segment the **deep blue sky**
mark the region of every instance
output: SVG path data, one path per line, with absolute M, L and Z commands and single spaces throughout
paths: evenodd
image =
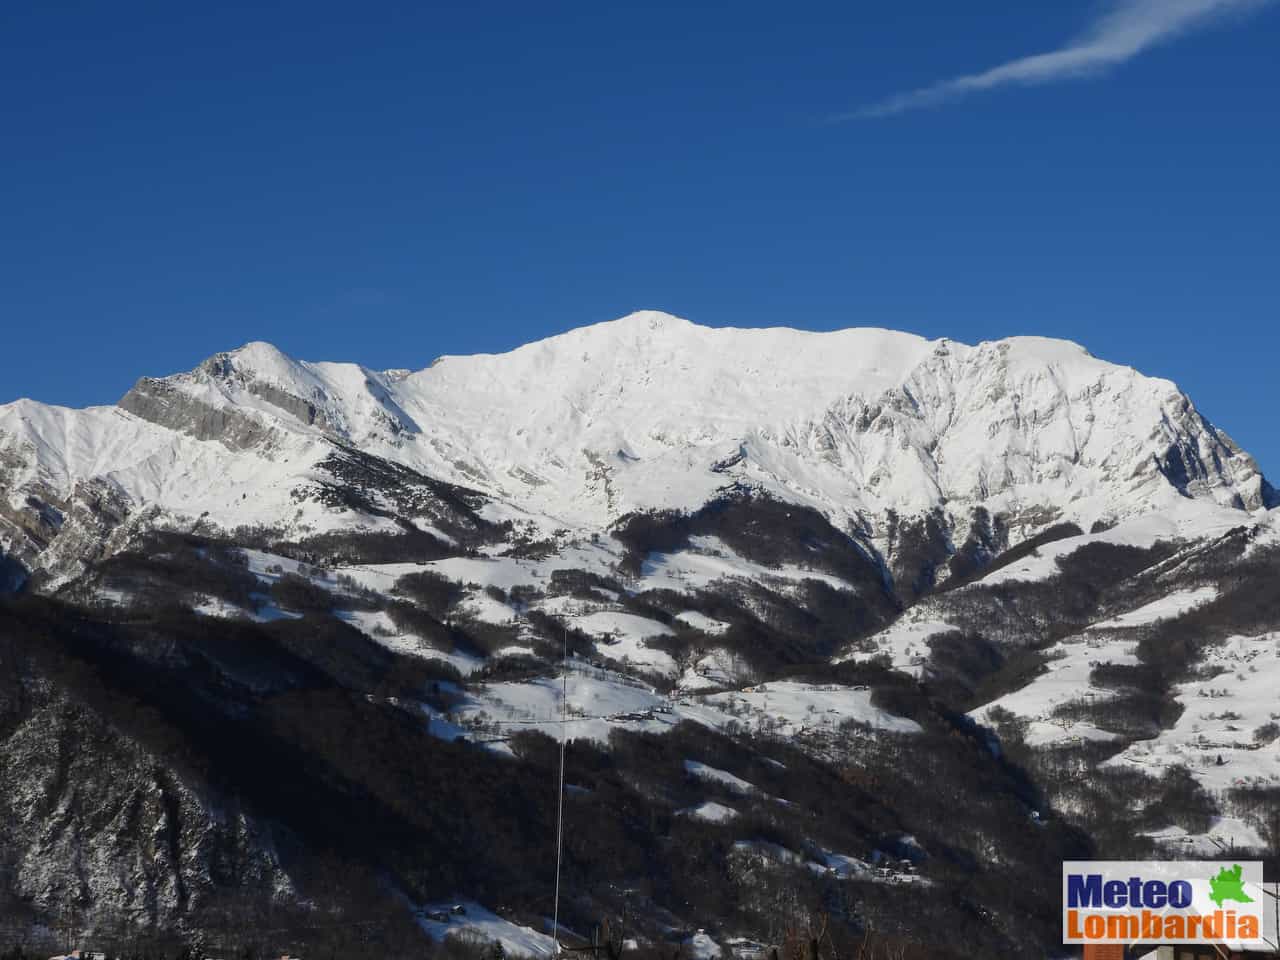
M 1036 5 L 1019 0 L 869 0 L 797 3 L 325 3 L 44 3 L 0 5 L 0 402 L 21 396 L 77 405 L 115 400 L 137 376 L 187 369 L 212 352 L 263 338 L 304 359 L 351 359 L 376 367 L 421 367 L 440 354 L 492 351 L 640 308 L 661 308 L 710 325 L 886 326 L 969 341 L 1021 333 L 1071 337 L 1097 355 L 1177 380 L 1209 415 L 1280 475 L 1275 372 L 1280 352 L 1280 5 L 1186 34 L 1096 78 L 990 91 L 935 108 L 834 124 L 825 119 L 915 88 L 1059 46 L 1079 33 L 1106 0 Z

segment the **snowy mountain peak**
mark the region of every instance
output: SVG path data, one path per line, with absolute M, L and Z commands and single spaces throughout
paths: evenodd
M 1029 362 L 1068 364 L 1092 361 L 1099 362 L 1085 347 L 1073 341 L 1063 339 L 1024 335 L 1011 337 L 995 341 L 987 341 L 980 345 L 995 344 L 998 349 L 1001 344 L 1006 345 L 1009 353 Z
M 305 500 L 320 467 L 340 447 L 406 467 L 420 475 L 470 488 L 557 528 L 596 532 L 634 510 L 695 509 L 733 488 L 816 508 L 840 527 L 878 535 L 897 517 L 938 514 L 959 537 L 979 507 L 1021 536 L 1063 519 L 1089 525 L 1202 501 L 1244 511 L 1275 504 L 1275 495 L 1251 458 L 1205 420 L 1173 383 L 1097 359 L 1077 344 L 1035 336 L 968 345 L 873 327 L 814 332 L 782 328 L 708 328 L 662 312 L 644 311 L 537 341 L 503 354 L 444 357 L 423 370 L 375 372 L 357 364 L 298 361 L 263 341 L 213 356 L 188 373 L 139 380 L 115 408 L 73 411 L 28 404 L 0 407 L 0 479 L 15 517 L 28 496 L 64 505 L 82 483 L 106 482 L 131 509 L 155 508 L 174 516 L 205 514 L 209 523 L 236 526 L 252 496 L 255 523 L 313 529 L 388 522 Z
M 690 328 L 698 326 L 687 319 L 659 310 L 644 309 L 630 313 L 614 320 L 578 328 L 584 330 L 594 327 L 611 327 L 631 331 L 640 331 L 647 330 L 653 332 L 673 329 Z
M 232 351 L 218 353 L 205 360 L 197 369 L 212 376 L 225 377 L 239 376 L 243 379 L 257 379 L 281 383 L 295 382 L 307 378 L 306 365 L 293 359 L 271 343 L 263 341 L 252 341 Z
M 1075 343 L 1029 336 L 970 345 L 870 327 L 819 333 L 780 328 L 708 328 L 662 313 L 644 312 L 551 337 L 501 355 L 446 358 L 396 386 L 406 409 L 439 411 L 435 433 L 470 467 L 461 474 L 560 515 L 589 515 L 598 522 L 639 507 L 697 505 L 727 482 L 744 483 L 845 516 L 924 511 L 947 505 L 988 504 L 1000 512 L 1034 510 L 1044 501 L 1091 519 L 1137 512 L 1190 495 L 1253 508 L 1269 501 L 1253 462 L 1204 421 L 1174 384 L 1099 360 Z
M 255 340 L 233 351 L 215 354 L 189 373 L 166 379 L 174 382 L 189 381 L 203 382 L 216 381 L 225 389 L 250 389 L 267 386 L 302 399 L 324 401 L 326 397 L 352 387 L 359 389 L 370 379 L 377 379 L 377 375 L 355 363 L 317 363 L 295 360 L 270 343 Z

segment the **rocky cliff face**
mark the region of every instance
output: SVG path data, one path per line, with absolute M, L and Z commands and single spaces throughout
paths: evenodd
M 272 829 L 245 813 L 238 802 L 199 782 L 190 770 L 179 770 L 154 743 L 143 743 L 73 696 L 74 687 L 8 657 L 4 665 L 0 737 L 0 850 L 6 871 L 6 892 L 44 916 L 60 916 L 73 905 L 90 928 L 95 917 L 138 928 L 185 929 L 229 887 L 267 902 L 294 897 L 294 887 L 276 852 Z
M 201 441 L 215 441 L 233 450 L 246 450 L 267 445 L 271 439 L 271 426 L 233 408 L 213 406 L 162 379 L 143 378 L 119 402 L 119 408 L 148 422 L 186 435 Z

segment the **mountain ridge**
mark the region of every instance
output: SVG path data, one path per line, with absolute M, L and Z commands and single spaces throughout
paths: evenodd
M 1256 798 L 1280 784 L 1274 711 L 1280 512 L 1258 466 L 1171 384 L 1097 359 L 1075 344 L 1029 337 L 970 346 L 870 328 L 828 334 L 710 329 L 646 312 L 493 355 L 442 359 L 418 372 L 296 360 L 263 341 L 213 355 L 185 374 L 141 378 L 117 405 L 76 411 L 21 400 L 0 411 L 0 807 L 65 811 L 58 818 L 14 818 L 0 840 L 0 913 L 14 904 L 36 923 L 79 903 L 99 934 L 121 925 L 233 938 L 289 920 L 317 945 L 350 918 L 412 937 L 468 928 L 438 906 L 466 902 L 533 937 L 551 896 L 540 871 L 551 830 L 556 723 L 570 722 L 569 923 L 585 930 L 602 915 L 633 917 L 648 945 L 706 927 L 723 943 L 766 937 L 802 903 L 824 905 L 844 937 L 877 931 L 915 943 L 919 958 L 943 955 L 930 931 L 963 929 L 977 956 L 1042 955 L 1056 940 L 1055 863 L 1095 852 L 1153 857 L 1170 836 L 1207 849 L 1221 834 L 1254 850 L 1270 841 Z M 1235 671 L 1243 693 L 1223 711 L 1221 671 Z M 902 922 L 919 910 L 937 911 L 934 925 Z M 22 772 L 48 756 L 34 785 Z
M 82 484 L 105 486 L 134 512 L 147 507 L 228 527 L 249 521 L 312 533 L 342 527 L 387 527 L 376 515 L 321 510 L 300 493 L 336 445 L 348 445 L 426 476 L 476 490 L 543 527 L 599 531 L 633 511 L 697 508 L 732 487 L 747 488 L 824 512 L 837 526 L 861 529 L 874 541 L 889 518 L 943 513 L 952 535 L 963 539 L 969 514 L 978 507 L 1005 518 L 1018 540 L 1059 519 L 1092 526 L 1198 498 L 1246 511 L 1273 506 L 1277 496 L 1251 457 L 1205 419 L 1175 384 L 1097 359 L 1072 342 L 1027 336 L 971 345 L 874 328 L 809 333 L 785 328 L 711 328 L 649 310 L 537 341 L 502 354 L 442 357 L 419 371 L 375 371 L 357 364 L 298 361 L 261 340 L 212 356 L 187 373 L 141 378 L 117 405 L 76 410 L 20 401 L 0 407 L 0 482 L 9 490 L 7 548 L 15 554 L 13 528 L 41 525 L 30 497 L 64 513 Z

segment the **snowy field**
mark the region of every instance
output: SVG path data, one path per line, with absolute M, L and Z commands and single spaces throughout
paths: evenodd
M 1163 620 L 1174 619 L 1214 600 L 1218 595 L 1217 587 L 1207 586 L 1200 588 L 1172 593 L 1127 613 L 1091 625 L 1090 630 L 1115 630 L 1147 625 Z
M 467 676 L 486 663 L 485 658 L 457 650 L 445 651 L 434 648 L 417 635 L 400 629 L 385 612 L 340 610 L 335 612 L 335 616 L 359 630 L 375 641 L 398 653 L 443 661 L 455 667 L 463 676 Z
M 685 771 L 695 778 L 718 783 L 726 787 L 729 791 L 745 797 L 758 791 L 755 785 L 728 772 L 697 761 L 685 759 L 684 764 Z
M 691 537 L 689 549 L 674 552 L 650 554 L 644 564 L 638 589 L 663 589 L 683 593 L 706 588 L 722 580 L 749 580 L 767 583 L 779 581 L 797 583 L 807 579 L 818 580 L 836 589 L 851 590 L 851 585 L 835 576 L 792 564 L 769 567 L 750 560 L 736 553 L 715 536 Z
M 921 732 L 921 727 L 914 721 L 887 713 L 871 704 L 871 690 L 830 684 L 815 684 L 792 681 L 776 681 L 741 690 L 690 698 L 679 708 L 685 717 L 719 728 L 736 719 L 745 726 L 771 731 L 776 736 L 791 737 L 805 732 L 834 729 L 847 720 L 881 731 L 908 734 Z
M 568 678 L 568 717 L 565 723 L 569 739 L 587 739 L 606 743 L 610 732 L 617 728 L 661 733 L 686 719 L 718 730 L 734 723 L 770 736 L 787 737 L 805 732 L 834 731 L 843 721 L 852 720 L 877 730 L 908 734 L 922 730 L 916 722 L 887 713 L 871 704 L 870 690 L 795 682 L 776 682 L 745 690 L 703 695 L 682 693 L 668 697 L 628 677 L 572 661 Z M 491 683 L 470 691 L 449 720 L 459 726 L 476 730 L 476 739 L 495 741 L 519 729 L 539 729 L 554 735 L 559 735 L 561 683 L 559 678 L 544 678 L 529 682 Z
M 893 669 L 906 673 L 918 679 L 922 676 L 930 650 L 928 643 L 934 637 L 961 629 L 944 621 L 929 619 L 927 613 L 914 607 L 887 628 L 858 643 L 859 649 L 844 652 L 833 660 L 837 663 L 848 661 L 865 662 L 880 656 L 889 656 Z
M 734 808 L 712 801 L 706 801 L 694 806 L 677 811 L 678 814 L 706 822 L 723 823 L 735 819 L 739 814 Z
M 1020 560 L 984 576 L 979 582 L 986 586 L 1015 581 L 1036 581 L 1050 578 L 1059 572 L 1057 560 L 1070 554 L 1091 543 L 1099 543 L 1148 548 L 1161 541 L 1191 541 L 1220 536 L 1250 520 L 1250 515 L 1206 501 L 1186 501 L 1176 509 L 1149 513 L 1126 520 L 1103 532 L 1067 538 L 1046 544 Z M 1251 518 L 1264 526 L 1273 522 L 1263 512 Z
M 597 649 L 606 657 L 643 670 L 656 672 L 673 678 L 680 672 L 676 662 L 670 655 L 647 646 L 646 641 L 651 638 L 673 635 L 671 628 L 659 622 L 630 613 L 602 610 L 569 620 L 570 625 L 597 638 Z
M 1178 764 L 1188 767 L 1206 788 L 1219 792 L 1235 786 L 1280 784 L 1280 633 L 1270 633 L 1255 637 L 1234 637 L 1208 653 L 1204 665 L 1214 676 L 1181 684 L 1176 688 L 1176 699 L 1184 708 L 1175 725 L 1162 731 L 1155 739 L 1136 742 L 1111 762 L 1135 764 L 1158 774 L 1164 768 Z
M 686 611 L 677 615 L 675 619 L 696 630 L 709 635 L 718 635 L 728 629 L 729 624 L 705 615 L 697 611 Z
M 488 587 L 507 593 L 523 587 L 542 593 L 552 590 L 552 573 L 564 569 L 581 570 L 612 578 L 620 555 L 617 550 L 590 544 L 566 546 L 556 557 L 535 560 L 506 557 L 459 557 L 430 562 L 343 566 L 332 571 L 380 593 L 390 593 L 399 577 L 428 570 L 461 585 L 466 594 L 456 609 L 463 615 L 492 624 L 520 624 L 520 609 L 485 592 Z M 685 690 L 729 686 L 742 679 L 745 670 L 734 659 L 712 651 L 684 671 L 671 656 L 650 642 L 674 634 L 672 626 L 624 610 L 610 591 L 594 587 L 595 600 L 563 596 L 535 598 L 527 609 L 552 615 L 595 639 L 600 655 L 642 673 L 653 673 L 678 680 Z M 713 538 L 702 538 L 696 548 L 671 555 L 653 555 L 642 577 L 630 586 L 634 593 L 658 587 L 686 592 L 711 586 L 724 577 L 755 578 L 784 588 L 805 578 L 821 579 L 837 587 L 849 589 L 842 580 L 796 567 L 767 568 L 738 557 Z M 724 632 L 729 625 L 694 611 L 685 611 L 674 618 L 680 625 L 712 637 Z M 426 656 L 438 656 L 415 645 L 412 637 L 387 635 L 384 628 L 374 638 L 407 652 L 420 652 Z M 335 585 L 331 576 L 321 576 L 317 584 L 333 589 Z M 269 564 L 259 562 L 259 571 Z
M 696 692 L 746 686 L 754 677 L 755 672 L 741 656 L 722 648 L 713 648 L 705 653 L 693 664 L 686 668 L 678 683 L 681 692 Z
M 550 935 L 506 920 L 479 904 L 469 900 L 457 900 L 428 905 L 413 911 L 420 925 L 433 939 L 457 938 L 483 943 L 500 943 L 508 956 L 539 959 L 555 957 L 559 952 L 556 942 Z
M 1254 850 L 1265 849 L 1267 845 L 1265 840 L 1254 826 L 1236 817 L 1215 817 L 1209 829 L 1203 834 L 1191 834 L 1182 827 L 1171 826 L 1145 834 L 1155 840 L 1159 846 L 1184 859 L 1195 858 L 1214 859 L 1237 850 Z
M 1174 593 L 1130 612 L 1095 624 L 1083 633 L 1069 637 L 1048 648 L 1046 670 L 1019 689 L 970 712 L 980 723 L 989 724 L 991 710 L 1000 708 L 1030 721 L 1026 741 L 1033 746 L 1078 742 L 1082 740 L 1114 740 L 1116 736 L 1084 721 L 1071 721 L 1052 715 L 1057 708 L 1078 701 L 1097 702 L 1117 697 L 1113 688 L 1095 686 L 1091 681 L 1092 670 L 1099 665 L 1129 666 L 1138 664 L 1135 639 L 1125 633 L 1126 629 L 1176 617 L 1214 598 L 1217 594 L 1215 588 L 1200 588 Z

